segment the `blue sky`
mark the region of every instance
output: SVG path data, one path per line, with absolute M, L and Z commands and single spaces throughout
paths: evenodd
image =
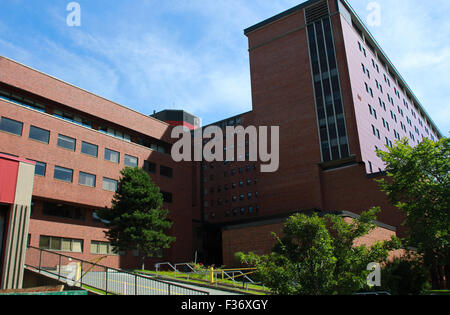
M 142 0 L 117 1 L 97 0 L 77 0 L 81 7 L 81 27 L 68 27 L 66 23 L 68 1 L 62 0 L 3 0 L 0 15 L 0 54 L 116 102 L 146 114 L 168 108 L 183 109 L 201 117 L 206 124 L 247 111 L 251 109 L 251 98 L 249 64 L 247 40 L 243 33 L 244 29 L 303 2 L 299 0 Z M 422 1 L 418 0 L 348 0 L 364 22 L 372 12 L 366 8 L 370 2 L 377 2 L 381 9 L 381 25 L 369 27 L 374 36 L 407 82 L 444 135 L 448 136 L 450 131 L 450 101 L 448 96 L 450 89 L 450 42 L 450 0 Z

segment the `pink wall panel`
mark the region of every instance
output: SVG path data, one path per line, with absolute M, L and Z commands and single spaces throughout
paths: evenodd
M 0 203 L 14 204 L 14 202 L 16 189 L 18 169 L 19 167 L 19 162 L 7 159 L 0 156 Z

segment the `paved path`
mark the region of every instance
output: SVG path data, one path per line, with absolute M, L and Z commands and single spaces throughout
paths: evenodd
M 210 295 L 243 295 L 243 294 L 226 291 L 217 289 L 213 289 L 205 287 L 188 284 L 184 284 L 184 283 L 180 285 L 198 290 L 209 292 Z M 181 283 L 170 281 L 165 280 L 165 282 L 169 282 L 175 284 L 179 284 Z
M 81 283 L 92 287 L 98 289 L 122 295 L 189 295 L 216 295 L 238 295 L 240 294 L 220 290 L 207 288 L 189 284 L 182 284 L 172 281 L 158 281 L 150 278 L 132 274 L 120 272 L 89 272 L 81 278 Z M 52 278 L 58 278 L 58 272 L 54 271 L 51 272 L 41 271 L 42 274 Z M 61 271 L 62 279 L 62 282 L 68 274 L 67 272 Z M 73 285 L 73 281 L 68 281 L 68 285 Z

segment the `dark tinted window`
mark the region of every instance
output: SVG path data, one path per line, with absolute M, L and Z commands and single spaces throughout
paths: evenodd
M 45 215 L 57 217 L 73 219 L 80 220 L 84 220 L 85 218 L 85 209 L 68 205 L 62 204 L 49 203 L 45 202 L 44 204 L 43 202 L 43 214 Z
M 34 126 L 30 126 L 29 138 L 46 143 L 49 143 L 50 132 L 47 130 L 42 129 Z
M 71 183 L 73 180 L 73 170 L 57 166 L 55 166 L 54 174 L 54 178 L 60 180 L 64 181 L 69 182 Z
M 169 177 L 169 178 L 173 177 L 173 169 L 169 167 L 164 166 L 160 166 L 160 174 L 163 176 Z
M 81 152 L 88 155 L 96 157 L 98 156 L 98 147 L 97 145 L 89 144 L 91 143 L 82 142 Z
M 44 176 L 45 176 L 46 172 L 46 163 L 36 161 L 35 171 L 35 175 Z
M 75 151 L 76 143 L 76 139 L 59 134 L 58 136 L 58 140 L 57 145 L 60 147 L 74 151 Z
M 0 122 L 0 130 L 4 131 L 21 136 L 22 135 L 23 123 L 13 120 L 3 117 L 1 117 Z
M 151 173 L 155 174 L 156 172 L 156 164 L 148 161 L 144 161 L 144 170 L 150 173 Z
M 172 203 L 173 201 L 173 195 L 171 193 L 165 192 L 160 192 L 162 193 L 164 202 L 168 203 Z

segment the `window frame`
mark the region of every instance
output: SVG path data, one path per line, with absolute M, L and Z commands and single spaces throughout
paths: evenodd
M 104 177 L 103 176 L 102 185 L 102 189 L 105 191 L 113 192 L 115 193 L 117 191 L 118 187 L 118 181 L 110 178 Z M 116 186 L 116 189 L 115 190 L 105 189 L 105 185 L 104 187 L 105 182 L 109 182 L 108 181 L 111 183 L 114 182 Z
M 82 154 L 97 158 L 98 158 L 98 156 L 99 146 L 85 141 L 82 141 L 81 146 L 81 152 Z M 95 155 L 91 154 L 87 152 L 84 152 L 83 150 L 85 147 L 86 146 L 91 149 L 91 148 L 95 147 L 96 148 L 96 152 Z
M 50 140 L 50 131 L 33 125 L 31 125 L 29 131 L 29 139 L 33 139 L 32 140 L 47 144 L 49 144 Z M 48 133 L 47 136 L 47 140 L 45 141 L 32 137 L 32 130 L 44 131 L 44 132 Z
M 64 167 L 55 165 L 54 169 L 54 173 L 53 178 L 56 180 L 68 183 L 73 183 L 73 179 L 74 171 L 73 169 L 66 168 Z M 56 175 L 57 170 L 62 171 L 70 171 L 71 173 L 71 179 L 70 181 L 64 180 L 66 179 L 57 178 Z
M 139 163 L 139 161 L 138 157 L 133 156 L 131 155 L 125 154 L 124 157 L 124 165 L 128 167 L 132 167 L 133 168 L 138 167 Z M 131 158 L 136 159 L 136 165 L 128 165 L 127 162 L 127 158 Z
M 0 131 L 8 133 L 14 135 L 21 136 L 23 135 L 23 131 L 24 123 L 19 121 L 2 116 L 0 118 Z M 18 124 L 16 125 L 20 125 L 20 134 L 15 132 L 9 131 L 11 130 L 6 130 L 2 128 L 2 124 L 3 120 L 5 120 L 9 122 L 16 123 Z
M 107 161 L 117 164 L 120 164 L 120 152 L 107 148 L 105 148 L 104 155 L 104 160 Z M 108 152 L 110 157 L 112 156 L 111 153 L 117 153 L 117 161 L 114 161 L 110 159 L 107 159 L 107 154 Z
M 160 165 L 160 175 L 168 178 L 173 178 L 173 168 L 162 165 Z M 167 174 L 164 170 L 167 170 L 168 172 Z
M 85 187 L 95 188 L 96 186 L 96 182 L 97 176 L 94 174 L 89 173 L 81 171 L 79 171 L 79 173 L 78 184 Z M 85 176 L 87 175 L 87 178 L 90 177 L 92 178 L 93 176 L 94 181 L 93 186 L 81 183 L 82 175 Z
M 60 148 L 74 152 L 76 151 L 76 139 L 62 134 L 58 134 L 57 142 L 57 146 Z M 73 148 L 74 149 L 63 146 L 60 144 L 60 140 L 63 141 L 73 140 Z M 67 138 L 65 139 L 61 139 L 61 137 Z

